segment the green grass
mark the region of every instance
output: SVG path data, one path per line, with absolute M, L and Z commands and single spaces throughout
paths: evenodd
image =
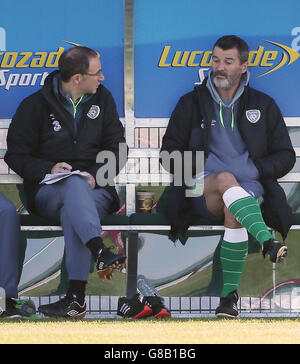
M 80 321 L 50 320 L 45 319 L 32 322 L 16 320 L 11 322 L 5 321 L 0 323 L 0 343 L 30 343 L 34 344 L 53 343 L 90 344 L 94 343 L 109 344 L 186 344 L 223 343 L 234 344 L 239 343 L 284 344 L 300 344 L 300 319 L 253 319 L 243 318 L 235 320 L 214 319 L 188 319 L 146 320 L 135 321 L 125 320 L 84 320 Z

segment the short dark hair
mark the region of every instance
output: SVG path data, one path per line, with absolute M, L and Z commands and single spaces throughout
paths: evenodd
M 218 39 L 215 44 L 213 48 L 213 50 L 216 46 L 224 50 L 232 49 L 235 48 L 238 50 L 240 62 L 244 64 L 247 60 L 248 62 L 249 53 L 249 49 L 248 45 L 244 40 L 239 37 L 235 35 L 225 35 Z
M 76 46 L 64 52 L 61 56 L 59 60 L 59 68 L 62 80 L 66 82 L 70 80 L 71 77 L 75 74 L 84 74 L 88 72 L 89 68 L 90 59 L 94 57 L 99 57 L 98 53 L 92 49 L 82 46 Z

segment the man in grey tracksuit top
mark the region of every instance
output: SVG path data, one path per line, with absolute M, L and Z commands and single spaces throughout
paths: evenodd
M 207 86 L 214 101 L 215 120 L 212 122 L 210 138 L 210 152 L 205 164 L 205 176 L 214 173 L 218 173 L 223 171 L 227 171 L 233 174 L 242 187 L 249 193 L 257 198 L 261 197 L 264 191 L 262 185 L 258 180 L 259 174 L 257 169 L 249 155 L 246 145 L 240 134 L 236 123 L 237 117 L 239 99 L 244 91 L 244 88 L 248 83 L 250 75 L 248 71 L 241 77 L 240 84 L 235 94 L 233 99 L 229 100 L 222 99 L 216 90 L 212 81 L 211 72 L 208 77 Z
M 201 196 L 192 197 L 185 195 L 185 186 L 172 186 L 167 192 L 162 204 L 171 226 L 170 236 L 174 241 L 176 237 L 182 237 L 188 227 L 193 221 L 193 216 L 200 216 L 214 222 L 224 221 L 225 230 L 220 253 L 223 275 L 223 286 L 220 303 L 215 315 L 234 317 L 238 316 L 237 302 L 239 297 L 237 291 L 248 251 L 248 232 L 261 244 L 263 256 L 269 255 L 271 262 L 280 262 L 287 254 L 287 247 L 273 238 L 269 231 L 265 221 L 285 237 L 291 225 L 291 212 L 284 193 L 276 180 L 290 171 L 295 162 L 295 154 L 282 116 L 278 107 L 272 98 L 248 86 L 249 79 L 248 66 L 249 49 L 247 43 L 237 36 L 229 35 L 220 38 L 214 45 L 212 55 L 212 69 L 208 78 L 191 92 L 181 97 L 172 114 L 162 144 L 161 151 L 171 153 L 178 150 L 182 155 L 185 151 L 192 152 L 192 168 L 194 176 L 199 174 L 195 156 L 197 151 L 203 151 L 205 159 L 204 170 L 204 190 Z M 174 164 L 165 165 L 162 157 L 161 164 L 174 175 Z M 263 216 L 260 206 L 263 197 Z

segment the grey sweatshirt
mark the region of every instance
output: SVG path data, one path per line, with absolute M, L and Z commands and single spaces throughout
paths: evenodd
M 248 84 L 249 78 L 249 72 L 243 75 L 237 92 L 232 100 L 222 100 L 215 88 L 212 80 L 210 71 L 207 83 L 207 87 L 214 101 L 214 105 L 215 117 L 211 124 L 210 145 L 210 153 L 205 164 L 205 176 L 214 173 L 225 171 L 232 173 L 243 188 L 248 192 L 257 198 L 262 196 L 264 191 L 262 186 L 258 180 L 259 176 L 258 171 L 250 157 L 245 144 L 241 137 L 236 123 L 239 99 L 244 91 L 244 87 Z

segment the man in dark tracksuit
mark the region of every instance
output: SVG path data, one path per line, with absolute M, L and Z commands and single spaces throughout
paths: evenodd
M 20 235 L 20 223 L 18 214 L 13 203 L 7 199 L 4 195 L 0 193 L 0 264 L 0 318 L 16 318 L 29 317 L 35 315 L 35 308 L 34 303 L 30 300 L 18 300 L 18 292 L 17 288 L 18 282 L 18 258 Z
M 86 311 L 85 296 L 85 288 L 88 278 L 91 254 L 93 254 L 100 279 L 112 279 L 114 269 L 123 269 L 126 257 L 121 254 L 115 255 L 104 245 L 101 236 L 101 219 L 108 214 L 119 209 L 119 200 L 114 186 L 110 185 L 105 186 L 96 178 L 98 170 L 105 163 L 96 163 L 96 157 L 100 151 L 109 151 L 115 158 L 117 164 L 113 175 L 117 175 L 122 167 L 119 162 L 120 143 L 125 145 L 124 130 L 116 110 L 116 105 L 110 92 L 100 84 L 104 79 L 99 55 L 95 51 L 85 47 L 75 47 L 62 54 L 59 61 L 59 69 L 48 76 L 42 89 L 24 100 L 19 107 L 13 119 L 8 132 L 7 143 L 8 147 L 5 160 L 10 167 L 24 179 L 24 187 L 28 202 L 29 210 L 47 218 L 62 224 L 66 247 L 66 264 L 69 280 L 69 289 L 65 298 L 53 304 L 40 306 L 39 311 L 48 316 L 75 317 L 83 317 Z M 57 174 L 76 170 L 82 171 L 80 175 L 73 175 L 54 184 L 39 184 L 47 174 Z
M 196 197 L 185 197 L 185 187 L 172 187 L 165 203 L 165 211 L 170 220 L 173 231 L 182 235 L 186 230 L 192 214 L 208 218 L 213 221 L 224 221 L 225 232 L 221 248 L 221 258 L 223 273 L 223 287 L 220 304 L 216 311 L 217 316 L 237 317 L 238 313 L 237 306 L 238 296 L 237 291 L 248 251 L 248 231 L 261 244 L 263 255 L 269 255 L 271 262 L 280 262 L 287 254 L 287 246 L 273 239 L 266 224 L 280 232 L 285 239 L 291 224 L 291 210 L 287 204 L 286 196 L 276 180 L 291 171 L 295 161 L 295 154 L 281 112 L 272 98 L 248 86 L 249 74 L 247 70 L 248 46 L 243 40 L 235 36 L 224 36 L 217 41 L 213 49 L 212 60 L 212 70 L 203 84 L 181 98 L 172 114 L 162 145 L 162 150 L 170 153 L 174 151 L 193 151 L 193 175 L 197 174 L 195 151 L 203 151 L 205 157 L 204 170 L 194 180 L 202 178 L 204 187 L 203 195 Z M 174 174 L 174 165 L 171 164 L 170 172 Z

